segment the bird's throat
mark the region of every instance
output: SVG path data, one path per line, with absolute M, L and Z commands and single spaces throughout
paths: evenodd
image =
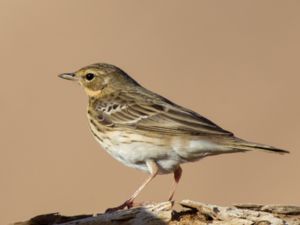
M 96 91 L 86 88 L 85 87 L 85 91 L 89 97 L 95 97 L 100 95 L 102 91 L 103 90 L 96 90 Z

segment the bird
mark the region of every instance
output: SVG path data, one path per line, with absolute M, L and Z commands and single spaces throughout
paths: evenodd
M 190 162 L 194 162 L 209 156 L 213 156 L 222 154 L 255 151 L 273 152 L 283 154 L 289 151 L 271 146 L 247 141 L 237 137 L 231 132 L 222 128 L 215 123 L 194 111 L 181 106 L 156 93 L 145 88 L 119 67 L 105 63 L 96 63 L 84 67 L 74 72 L 60 74 L 58 77 L 77 82 L 82 86 L 88 97 L 87 115 L 91 132 L 98 143 L 114 158 L 129 167 L 141 170 L 149 174 L 147 178 L 142 184 L 125 202 L 118 206 L 107 210 L 112 211 L 133 207 L 135 199 L 148 183 L 158 175 L 173 173 L 174 180 L 168 200 L 172 200 L 178 183 L 182 174 L 181 164 Z

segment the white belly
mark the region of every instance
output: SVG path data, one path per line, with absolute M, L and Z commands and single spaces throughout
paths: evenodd
M 160 174 L 171 173 L 176 169 L 180 162 L 180 157 L 168 146 L 162 145 L 152 138 L 146 137 L 138 134 L 134 134 L 130 135 L 130 139 L 125 135 L 118 131 L 113 131 L 113 133 L 110 133 L 110 139 L 104 136 L 104 134 L 99 134 L 102 140 L 96 138 L 96 139 L 103 149 L 107 151 L 111 156 L 127 166 L 130 167 L 142 170 L 142 171 L 149 172 L 149 170 L 146 164 L 146 161 L 151 159 L 155 161 L 158 165 Z
M 226 151 L 223 146 L 221 146 L 206 140 L 193 139 L 187 140 L 179 137 L 175 137 L 168 142 L 162 142 L 160 138 L 154 137 L 149 137 L 141 134 L 135 133 L 130 134 L 116 130 L 114 131 L 109 131 L 109 139 L 105 133 L 98 131 L 95 127 L 91 126 L 92 133 L 101 146 L 113 157 L 127 166 L 149 172 L 146 162 L 148 160 L 152 160 L 156 162 L 159 168 L 159 174 L 172 173 L 178 166 L 180 164 L 185 162 L 194 161 L 209 155 L 216 150 L 220 151 L 222 150 Z

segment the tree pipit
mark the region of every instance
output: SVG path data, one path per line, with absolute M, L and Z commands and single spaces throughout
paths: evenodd
M 65 73 L 58 76 L 62 78 L 79 82 L 84 89 L 89 98 L 87 114 L 92 134 L 102 147 L 113 157 L 127 166 L 139 169 L 150 174 L 143 184 L 137 189 L 129 199 L 119 206 L 112 209 L 114 210 L 132 207 L 134 200 L 142 190 L 156 175 L 174 173 L 174 184 L 168 199 L 172 201 L 176 186 L 180 179 L 182 172 L 180 165 L 187 162 L 193 162 L 208 156 L 230 153 L 244 152 L 255 150 L 279 153 L 288 153 L 288 151 L 267 145 L 249 142 L 237 137 L 233 134 L 193 111 L 178 105 L 163 97 L 143 87 L 125 72 L 119 68 L 110 64 L 98 63 L 83 68 L 73 73 Z

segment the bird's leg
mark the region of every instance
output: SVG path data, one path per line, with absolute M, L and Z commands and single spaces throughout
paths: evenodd
M 107 209 L 106 212 L 113 212 L 117 210 L 124 209 L 125 207 L 130 208 L 133 206 L 133 202 L 134 200 L 144 188 L 158 173 L 158 167 L 156 163 L 152 160 L 148 160 L 150 161 L 146 161 L 146 164 L 149 170 L 150 174 L 150 175 L 138 189 L 133 193 L 131 197 L 122 204 L 120 206 L 112 208 Z
M 174 181 L 173 185 L 172 190 L 171 192 L 168 200 L 171 201 L 173 198 L 177 185 L 178 184 L 182 174 L 182 169 L 179 165 L 176 170 L 174 172 Z

